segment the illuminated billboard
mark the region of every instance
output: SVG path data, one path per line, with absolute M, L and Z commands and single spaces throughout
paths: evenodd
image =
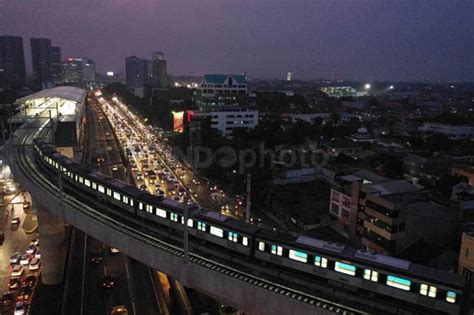
M 184 112 L 182 111 L 180 112 L 173 112 L 173 128 L 174 132 L 181 133 L 183 133 L 184 129 Z

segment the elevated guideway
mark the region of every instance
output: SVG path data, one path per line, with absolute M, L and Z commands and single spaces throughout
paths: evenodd
M 104 205 L 90 198 L 85 198 L 73 190 L 62 191 L 62 177 L 51 178 L 35 162 L 33 155 L 32 140 L 43 135 L 45 129 L 44 117 L 30 120 L 28 128 L 19 129 L 5 147 L 8 164 L 18 181 L 30 192 L 40 208 L 46 209 L 58 218 L 71 224 L 97 239 L 119 249 L 129 256 L 182 281 L 184 285 L 200 290 L 250 314 L 328 314 L 332 313 L 349 314 L 362 314 L 363 312 L 293 289 L 272 282 L 196 254 L 191 253 L 187 262 L 183 260 L 183 248 L 165 242 L 159 237 L 149 235 L 139 226 L 129 224 L 104 209 Z

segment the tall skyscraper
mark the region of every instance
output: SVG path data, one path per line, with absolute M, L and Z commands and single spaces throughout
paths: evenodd
M 51 40 L 46 38 L 31 38 L 31 49 L 32 57 L 33 75 L 35 83 L 38 88 L 43 88 L 47 87 L 51 83 L 53 79 L 51 62 L 52 60 L 52 53 Z
M 154 89 L 163 89 L 163 90 L 168 88 L 167 63 L 167 62 L 164 56 L 163 52 L 159 51 L 158 52 L 154 52 L 152 55 L 152 59 L 153 67 L 152 69 L 153 83 L 152 85 Z
M 144 96 L 144 89 L 146 84 L 148 80 L 148 61 L 145 59 L 139 58 L 135 56 L 126 57 L 126 83 L 128 87 L 132 90 L 135 95 L 142 97 Z
M 25 83 L 26 75 L 24 54 L 23 45 L 23 38 L 15 36 L 4 35 L 0 37 L 0 88 L 15 88 L 13 89 L 21 88 Z
M 55 83 L 58 83 L 62 81 L 62 71 L 61 52 L 60 47 L 54 46 L 51 49 L 50 60 L 51 58 L 51 70 L 52 78 Z

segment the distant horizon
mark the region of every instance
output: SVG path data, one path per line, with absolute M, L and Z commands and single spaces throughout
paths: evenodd
M 114 71 L 124 72 L 126 56 L 134 55 L 149 58 L 153 51 L 163 51 L 168 62 L 168 72 L 198 75 L 205 73 L 246 73 L 255 78 L 285 78 L 288 71 L 292 71 L 297 79 L 306 80 L 321 77 L 347 78 L 363 81 L 390 80 L 394 81 L 467 82 L 474 81 L 473 0 L 450 1 L 438 0 L 379 0 L 375 1 L 363 0 L 255 0 L 251 1 L 213 0 L 196 1 L 190 0 L 99 0 L 75 1 L 40 0 L 36 1 L 10 1 L 0 4 L 0 28 L 4 34 L 23 36 L 28 72 L 31 68 L 29 37 L 50 37 L 53 45 L 61 47 L 63 56 L 89 57 L 96 62 L 98 72 Z

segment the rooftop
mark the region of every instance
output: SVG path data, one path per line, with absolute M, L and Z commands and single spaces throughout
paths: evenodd
M 204 82 L 207 83 L 218 84 L 222 84 L 230 77 L 232 77 L 237 83 L 241 84 L 245 84 L 247 83 L 246 76 L 244 75 L 224 74 L 204 74 L 203 79 Z

